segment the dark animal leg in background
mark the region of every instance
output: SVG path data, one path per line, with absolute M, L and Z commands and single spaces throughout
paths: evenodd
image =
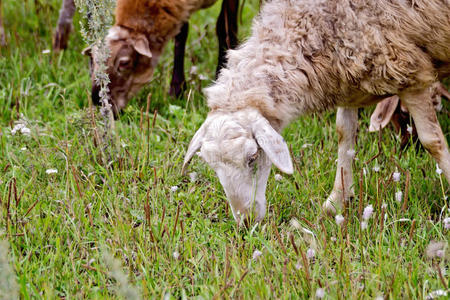
M 226 62 L 226 50 L 235 48 L 238 43 L 237 37 L 238 29 L 238 22 L 239 0 L 223 0 L 222 4 L 222 8 L 216 25 L 216 31 L 218 38 L 219 44 L 219 48 L 218 63 L 216 71 L 216 78 L 221 68 L 225 66 Z
M 68 41 L 72 26 L 73 17 L 76 10 L 74 0 L 63 0 L 62 8 L 61 8 L 59 17 L 58 22 L 54 36 L 53 45 L 53 51 L 58 52 L 67 48 Z
M 4 31 L 2 17 L 2 11 L 1 0 L 0 1 L 0 46 L 6 46 L 5 32 Z
M 175 36 L 174 58 L 174 62 L 172 78 L 169 93 L 172 96 L 180 97 L 186 88 L 186 84 L 184 72 L 184 64 L 185 50 L 187 38 L 188 34 L 189 26 L 188 22 L 183 24 L 183 25 L 179 34 Z

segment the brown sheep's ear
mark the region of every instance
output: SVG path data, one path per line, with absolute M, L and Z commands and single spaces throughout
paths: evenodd
M 267 156 L 274 165 L 281 171 L 287 174 L 292 174 L 294 170 L 288 147 L 282 136 L 277 132 L 273 128 L 265 118 L 261 118 L 253 124 L 252 129 L 253 134 L 258 144 L 264 151 Z
M 186 172 L 187 167 L 190 161 L 197 151 L 201 148 L 205 134 L 205 123 L 202 124 L 202 125 L 195 134 L 190 143 L 187 151 L 185 157 L 184 162 L 182 168 L 182 174 L 183 176 Z
M 83 49 L 81 53 L 84 55 L 89 56 L 91 57 L 92 55 L 92 47 L 91 45 Z
M 132 43 L 133 48 L 140 54 L 149 58 L 152 58 L 152 55 L 147 38 L 143 35 L 139 35 L 137 38 L 133 38 L 131 43 Z
M 372 113 L 369 128 L 369 132 L 372 132 L 380 130 L 380 128 L 384 128 L 391 120 L 395 110 L 399 102 L 399 96 L 393 96 L 385 99 L 377 104 L 375 111 Z

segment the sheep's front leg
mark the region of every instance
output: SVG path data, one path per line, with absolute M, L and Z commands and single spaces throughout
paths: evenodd
M 338 136 L 338 155 L 337 170 L 333 190 L 323 206 L 325 210 L 328 214 L 335 214 L 337 210 L 341 209 L 344 201 L 354 196 L 353 186 L 352 163 L 355 153 L 354 149 L 358 124 L 358 110 L 355 108 L 338 108 L 336 119 L 336 129 Z
M 4 29 L 2 19 L 2 11 L 1 0 L 0 1 L 0 46 L 6 46 L 6 42 Z
M 187 38 L 188 34 L 189 26 L 188 22 L 185 22 L 182 27 L 178 34 L 175 38 L 174 57 L 174 61 L 172 77 L 169 93 L 171 96 L 180 97 L 186 88 L 186 84 L 184 72 L 184 64 L 185 50 Z
M 444 136 L 441 128 L 438 122 L 434 106 L 432 101 L 430 89 L 425 89 L 424 91 L 412 93 L 405 93 L 399 96 L 408 109 L 415 123 L 419 139 L 424 147 L 426 149 L 427 149 L 437 162 L 442 170 L 448 182 L 450 183 L 450 153 Z
M 68 41 L 69 37 L 72 27 L 73 18 L 76 9 L 75 5 L 74 0 L 63 0 L 62 9 L 61 7 L 58 22 L 54 36 L 53 45 L 53 51 L 58 52 L 67 48 Z

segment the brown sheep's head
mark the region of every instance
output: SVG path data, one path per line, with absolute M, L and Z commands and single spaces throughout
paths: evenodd
M 120 26 L 114 26 L 110 29 L 106 39 L 106 44 L 109 49 L 110 53 L 109 57 L 106 62 L 106 73 L 108 74 L 110 82 L 108 86 L 110 99 L 115 114 L 125 107 L 132 96 L 136 94 L 141 88 L 151 80 L 153 72 L 160 54 L 160 49 L 154 49 L 150 50 L 149 42 L 145 35 L 130 30 Z M 94 75 L 98 68 L 98 55 L 94 48 L 87 48 L 82 52 L 90 57 L 90 61 L 92 85 L 92 100 L 94 104 L 100 105 L 100 86 L 95 80 Z

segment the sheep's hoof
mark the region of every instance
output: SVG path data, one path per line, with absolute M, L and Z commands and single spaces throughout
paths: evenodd
M 333 190 L 330 195 L 327 199 L 323 204 L 323 208 L 326 213 L 330 216 L 335 216 L 338 211 L 342 210 L 345 201 L 349 201 L 350 199 L 354 197 L 354 193 L 353 190 L 350 191 L 348 196 L 347 194 L 344 201 L 343 195 L 341 190 L 335 191 L 337 190 Z

